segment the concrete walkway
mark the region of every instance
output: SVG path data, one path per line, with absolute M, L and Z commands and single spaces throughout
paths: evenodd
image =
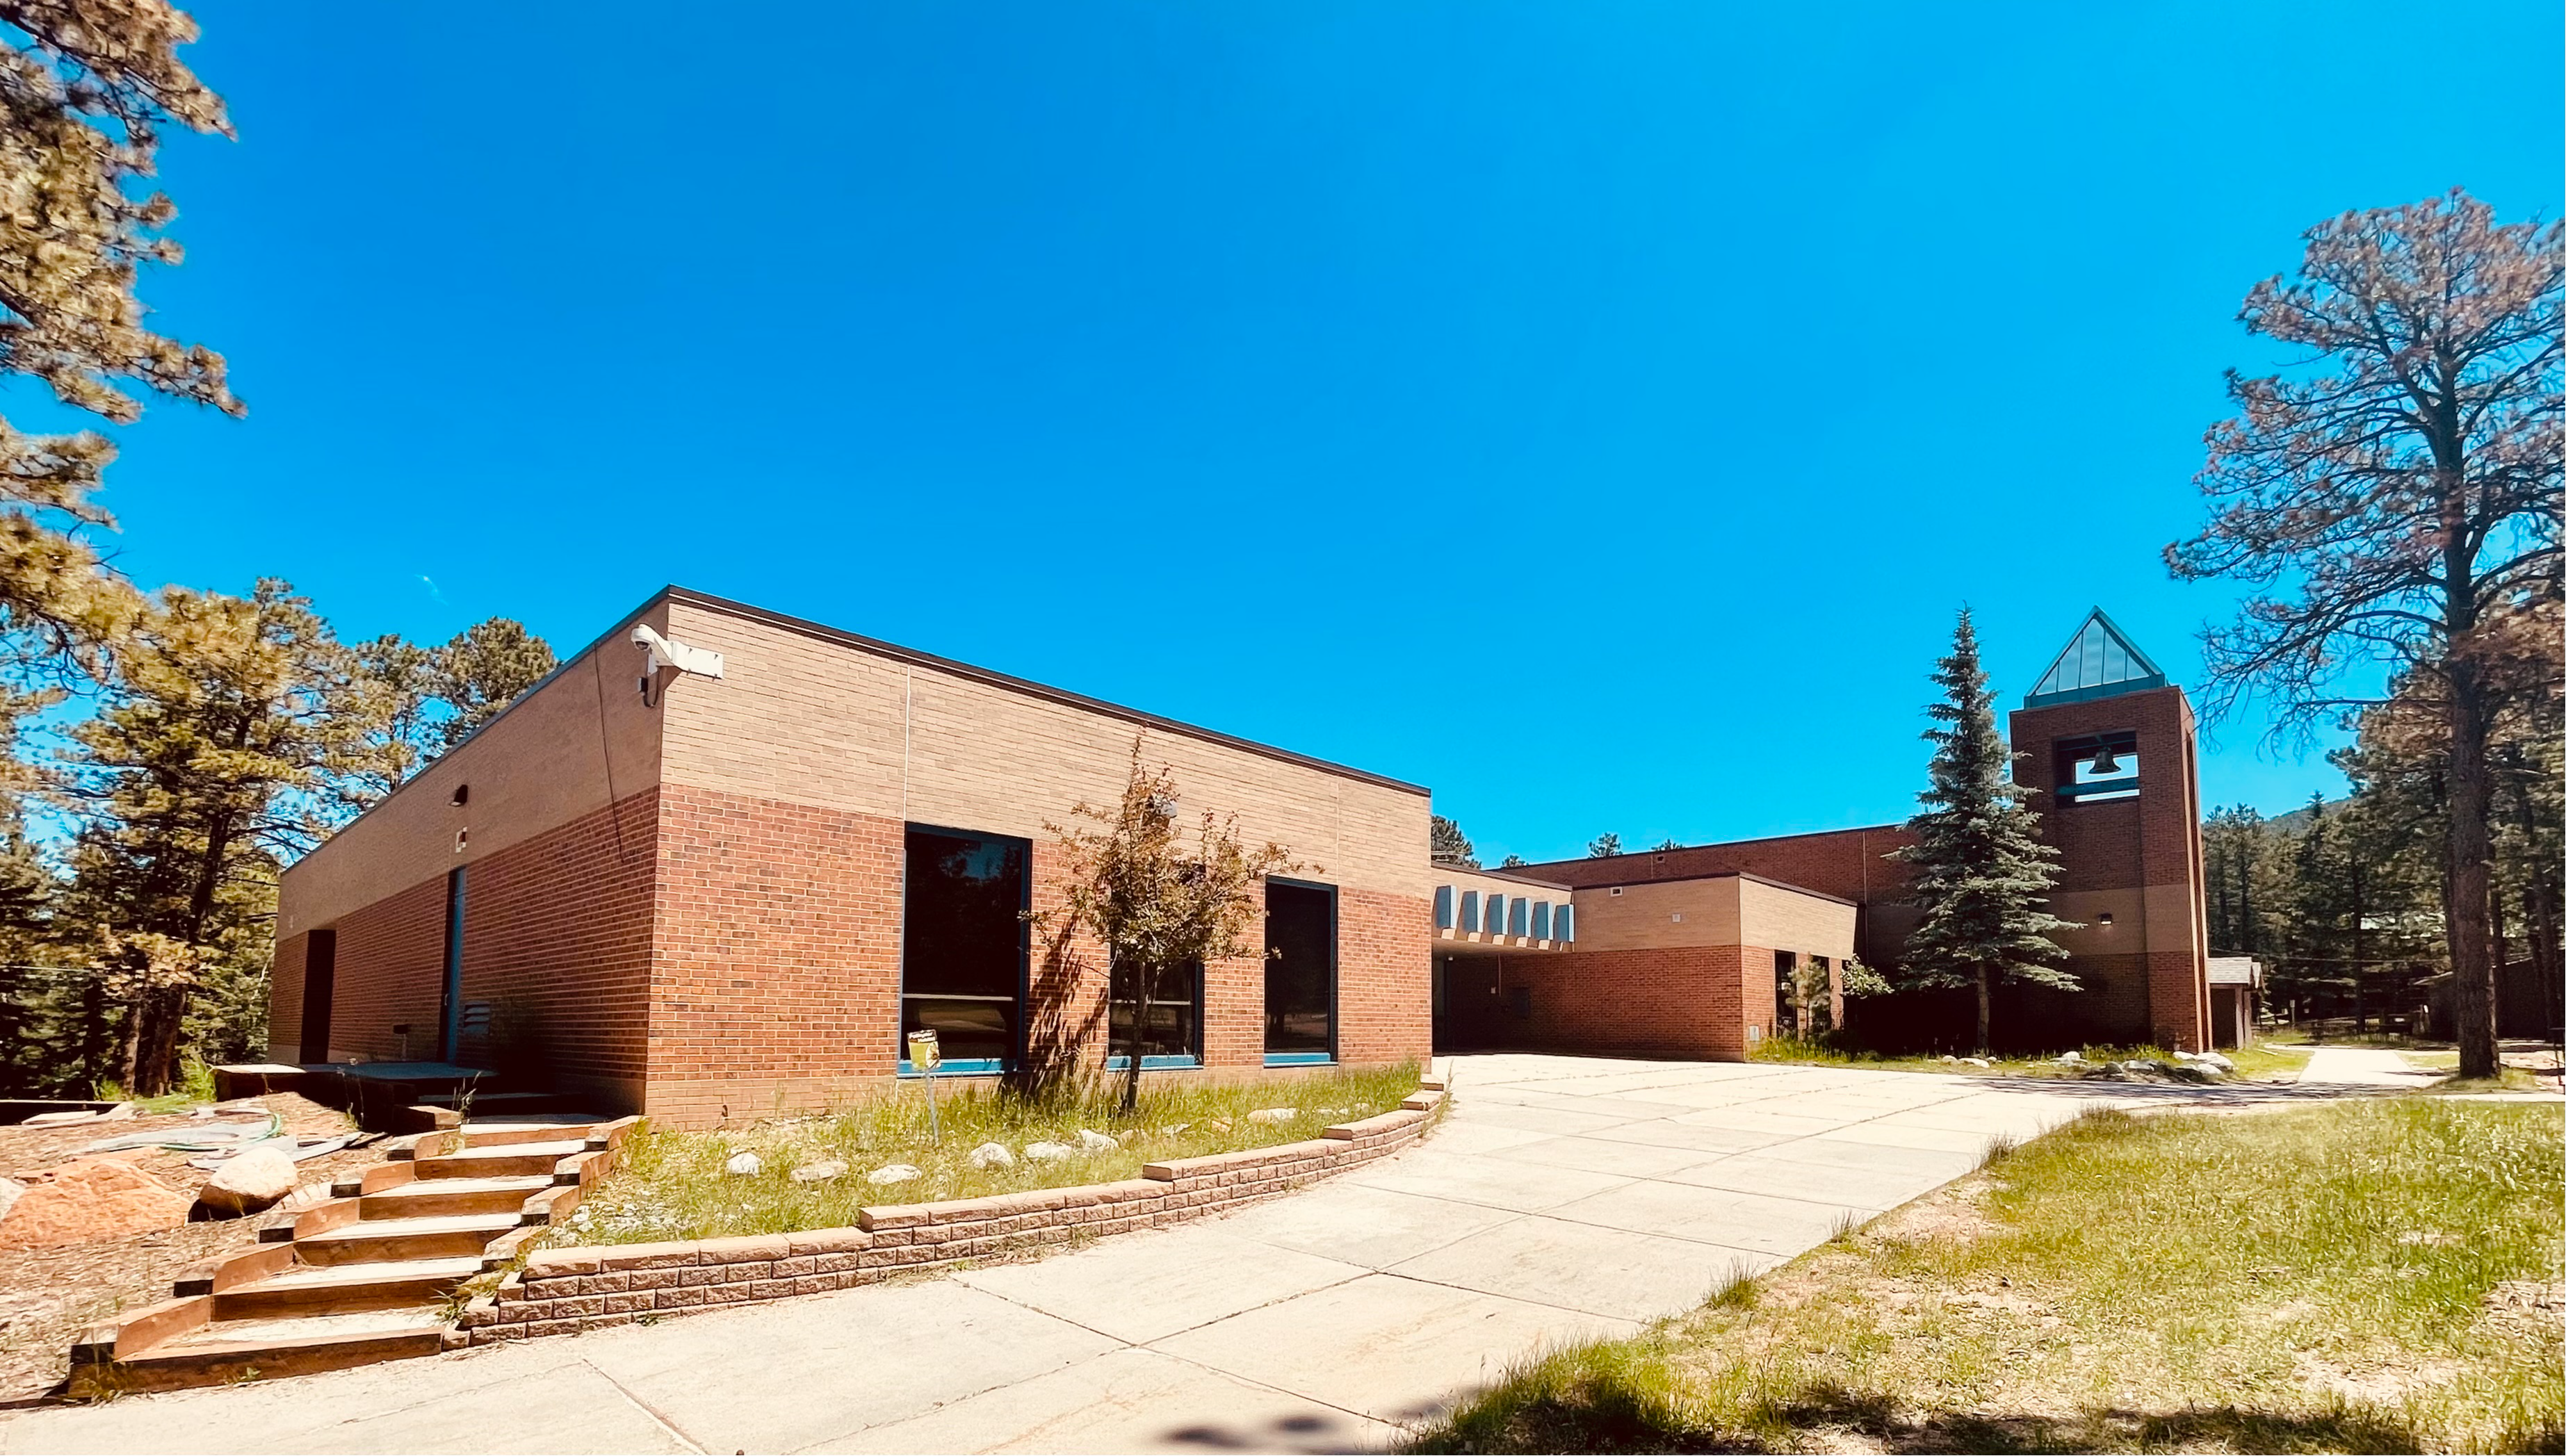
M 2350 1047 L 2320 1047 L 2313 1052 L 2297 1080 L 2298 1086 L 2391 1091 L 2416 1090 L 2446 1079 L 2447 1073 L 2417 1071 L 2398 1053 L 2389 1049 Z
M 350 1371 L 0 1416 L 0 1452 L 1334 1450 L 1378 1446 L 1543 1347 L 1630 1331 L 1693 1307 L 1735 1273 L 1760 1271 L 1977 1166 L 1993 1139 L 2036 1136 L 2092 1105 L 2128 1105 L 2170 1091 L 1769 1066 L 1498 1056 L 1454 1059 L 1452 1112 L 1430 1141 L 1393 1159 L 1220 1220 L 1134 1235 L 1037 1262 Z

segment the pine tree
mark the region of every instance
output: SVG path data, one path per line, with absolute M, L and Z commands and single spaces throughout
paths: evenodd
M 2056 879 L 2056 851 L 2036 838 L 2037 815 L 2026 806 L 2028 792 L 2010 781 L 2011 755 L 1998 731 L 1970 613 L 1960 610 L 1950 654 L 1939 660 L 1933 679 L 1946 695 L 1926 710 L 1939 725 L 1922 735 L 1934 746 L 1923 811 L 1907 823 L 1916 843 L 1892 855 L 1914 866 L 1913 895 L 1924 916 L 1908 940 L 1900 979 L 1913 988 L 1976 987 L 1976 1051 L 1988 1051 L 1991 999 L 1998 981 L 2019 981 L 2067 990 L 2081 989 L 2073 975 L 2056 965 L 2065 955 L 2047 934 L 2076 926 L 2049 915 L 2042 906 Z
M 1430 862 L 1473 868 L 1479 867 L 1473 846 L 1454 820 L 1438 815 L 1430 817 L 1429 842 Z

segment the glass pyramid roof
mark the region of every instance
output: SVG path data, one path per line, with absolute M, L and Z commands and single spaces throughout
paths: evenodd
M 2023 702 L 2028 708 L 2104 697 L 2165 686 L 2168 680 L 2162 670 L 2134 645 L 2098 606 L 2091 613 Z

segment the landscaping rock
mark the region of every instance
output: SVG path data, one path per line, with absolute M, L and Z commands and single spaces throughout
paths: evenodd
M 1082 1129 L 1079 1134 L 1079 1146 L 1090 1151 L 1110 1150 L 1120 1147 L 1120 1142 L 1116 1137 L 1087 1129 Z
M 1957 1057 L 1946 1054 L 1939 1058 L 1940 1063 L 1948 1065 L 1956 1065 L 1959 1060 Z
M 1959 1064 L 1980 1068 L 1991 1068 L 1992 1063 L 1989 1059 L 1972 1056 L 1958 1059 Z
M 1299 1114 L 1298 1109 L 1293 1107 L 1268 1107 L 1251 1111 L 1246 1115 L 1249 1122 L 1273 1125 L 1289 1122 L 1296 1119 Z
M 908 1181 L 921 1176 L 921 1171 L 913 1165 L 902 1163 L 895 1163 L 875 1169 L 867 1175 L 869 1182 L 878 1185 L 887 1185 Z
M 789 1176 L 797 1183 L 808 1183 L 832 1181 L 846 1174 L 850 1166 L 842 1160 L 828 1159 L 792 1169 Z
M 93 1158 L 68 1163 L 29 1181 L 0 1222 L 0 1250 L 40 1249 L 118 1240 L 151 1230 L 175 1227 L 185 1223 L 192 1201 L 131 1163 L 117 1158 Z
M 1016 1160 L 1011 1150 L 1003 1144 L 995 1141 L 988 1141 L 974 1148 L 967 1155 L 968 1159 L 974 1166 L 982 1168 L 1000 1168 L 1013 1166 Z
M 1233 1125 L 1228 1118 L 1214 1118 L 1207 1124 L 1211 1130 L 1224 1133 L 1232 1130 Z
M 2071 1050 L 2055 1059 L 2056 1065 L 2071 1067 L 2075 1067 L 2088 1065 L 2080 1052 Z
M 15 1179 L 0 1177 L 0 1222 L 5 1222 L 8 1213 L 26 1189 L 26 1185 Z
M 264 1210 L 293 1192 L 297 1179 L 293 1157 L 279 1146 L 253 1145 L 218 1165 L 198 1193 L 194 1203 L 210 1216 L 220 1218 L 238 1217 Z
M 1027 1145 L 1024 1156 L 1031 1161 L 1047 1162 L 1064 1160 L 1076 1156 L 1078 1149 L 1060 1143 L 1048 1141 L 1038 1141 Z
M 1160 1130 L 1166 1135 L 1173 1136 L 1182 1134 L 1193 1124 L 1189 1122 L 1179 1122 Z
M 2196 1053 L 2179 1052 L 2175 1054 L 2178 1061 L 2223 1074 L 2233 1073 L 2235 1064 L 2231 1060 L 2216 1052 Z
M 733 1154 L 725 1163 L 725 1173 L 734 1176 L 754 1176 L 762 1171 L 762 1160 L 752 1152 L 742 1151 Z

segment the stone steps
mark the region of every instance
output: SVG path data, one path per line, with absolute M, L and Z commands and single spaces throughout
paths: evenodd
M 569 1211 L 611 1144 L 634 1119 L 615 1122 L 530 1117 L 426 1134 L 385 1162 L 336 1186 L 337 1198 L 302 1211 L 290 1228 L 264 1231 L 289 1237 L 200 1266 L 178 1280 L 173 1301 L 124 1316 L 121 1324 L 93 1332 L 73 1352 L 72 1391 L 87 1394 L 183 1387 L 344 1367 L 439 1350 L 453 1332 L 448 1296 L 517 1246 L 491 1251 L 500 1240 Z

